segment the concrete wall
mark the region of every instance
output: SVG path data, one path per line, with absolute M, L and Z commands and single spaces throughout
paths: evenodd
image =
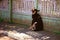
M 13 8 L 12 7 L 13 21 L 14 23 L 19 23 L 19 24 L 27 25 L 27 27 L 31 25 L 31 21 L 32 21 L 31 10 L 34 5 L 34 3 L 30 1 L 32 3 L 32 6 L 30 5 L 30 7 L 29 7 L 29 4 L 25 4 L 25 5 L 23 5 L 24 3 L 22 2 L 22 3 L 20 3 L 21 1 L 19 3 L 19 0 L 15 0 L 15 1 L 13 0 Z M 56 11 L 52 11 L 52 13 L 45 13 L 45 12 L 44 13 L 40 11 L 40 15 L 41 15 L 43 22 L 44 25 L 44 28 L 45 30 L 53 31 L 53 32 L 60 32 L 60 12 L 57 11 L 58 9 Z M 7 6 L 4 6 L 3 8 L 2 7 L 0 7 L 0 10 L 2 14 L 1 14 L 2 16 L 1 16 L 5 20 L 9 21 L 10 19 L 9 7 L 8 6 L 9 6 L 9 4 L 7 0 L 6 3 Z M 22 4 L 20 7 L 19 4 Z M 1 3 L 0 4 L 2 6 Z M 28 6 L 25 6 L 28 5 Z M 28 7 L 29 7 L 29 10 Z M 26 2 L 25 2 L 26 3 Z M 58 6 L 58 5 L 57 5 Z M 23 7 L 24 6 L 24 7 Z M 5 7 L 5 8 L 4 7 Z M 22 8 L 21 7 L 22 7 Z M 58 8 L 58 7 L 57 8 Z M 60 8 L 60 7 L 59 7 Z M 52 9 L 53 10 L 53 9 Z
M 59 12 L 60 10 L 58 10 L 58 7 L 59 5 L 58 2 L 54 1 L 51 2 L 50 1 L 46 1 L 46 2 L 42 1 L 39 0 L 39 5 L 42 5 L 42 8 L 40 8 L 40 15 L 41 15 L 44 25 L 44 28 L 45 30 L 53 31 L 53 32 L 60 32 L 60 12 Z M 54 3 L 56 2 L 56 5 L 53 6 Z M 50 5 L 46 5 L 46 3 Z M 55 9 L 54 9 L 54 6 L 55 6 Z M 57 6 L 56 5 L 57 5 Z M 47 7 L 47 8 L 46 7 Z M 60 7 L 59 8 L 60 8 Z

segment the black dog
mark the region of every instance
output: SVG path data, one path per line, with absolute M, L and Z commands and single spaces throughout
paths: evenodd
M 32 30 L 37 31 L 43 30 L 43 24 L 41 16 L 37 13 L 39 10 L 35 9 L 33 10 L 32 11 L 32 20 L 33 18 L 32 23 L 30 29 L 34 29 Z

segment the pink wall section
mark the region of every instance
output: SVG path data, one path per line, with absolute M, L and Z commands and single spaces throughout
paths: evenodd
M 8 10 L 8 0 L 2 0 L 0 3 L 0 10 Z
M 30 0 L 31 1 L 25 0 L 13 0 L 13 12 L 18 12 L 29 13 L 30 15 L 31 11 L 31 10 L 34 6 L 34 1 Z

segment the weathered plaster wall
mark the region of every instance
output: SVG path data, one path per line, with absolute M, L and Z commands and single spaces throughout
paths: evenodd
M 13 6 L 12 6 L 12 9 L 13 11 L 12 11 L 12 14 L 13 14 L 13 21 L 14 23 L 20 23 L 20 24 L 28 25 L 29 26 L 31 25 L 31 21 L 32 21 L 31 10 L 34 7 L 34 2 L 30 1 L 30 3 L 29 2 L 26 2 L 27 0 L 25 2 L 22 0 L 20 1 L 20 0 L 13 0 Z M 56 11 L 52 11 L 52 13 L 48 10 L 49 12 L 46 13 L 46 11 L 43 10 L 46 10 L 46 9 L 42 10 L 42 13 L 40 8 L 40 15 L 41 15 L 44 24 L 44 28 L 45 30 L 49 30 L 50 31 L 56 32 L 57 31 L 57 32 L 60 32 L 60 12 L 57 11 L 58 10 L 58 7 L 56 8 Z M 5 0 L 5 2 L 3 2 L 4 5 L 2 5 L 2 3 L 0 3 L 1 6 L 0 6 L 0 10 L 2 14 L 1 14 L 1 16 L 4 20 L 8 20 L 9 21 L 10 19 L 9 7 L 8 7 L 9 5 L 8 5 L 9 3 L 8 3 L 8 0 Z M 53 9 L 51 9 L 51 7 L 54 8 L 51 6 L 50 9 L 53 10 Z M 60 6 L 57 4 L 57 6 Z M 31 5 L 30 3 L 32 3 Z M 40 4 L 38 4 L 39 6 Z M 45 5 L 43 4 L 43 6 Z M 27 7 L 26 5 L 28 5 Z M 43 11 L 45 12 L 43 13 Z M 6 5 L 4 6 L 4 5 Z M 23 3 L 24 2 L 24 3 Z M 41 2 L 40 3 L 41 3 Z M 43 2 L 42 3 L 43 3 Z M 27 3 L 28 3 L 28 4 Z M 49 7 L 48 7 L 49 8 Z M 59 8 L 60 8 L 60 7 Z
M 1 18 L 4 18 L 2 19 L 7 20 L 8 19 L 9 21 L 10 16 L 9 11 L 9 7 L 8 3 L 9 5 L 8 0 L 3 0 L 1 1 L 0 2 L 0 12 Z
M 12 3 L 13 1 L 12 6 L 12 13 L 13 17 L 11 18 L 13 18 L 13 22 L 16 23 L 24 24 L 25 25 L 29 25 L 27 26 L 31 25 L 32 18 L 31 13 L 32 15 L 31 10 L 33 5 L 34 8 L 33 2 L 32 1 L 28 2 L 28 0 L 22 1 L 24 0 L 13 0 Z M 1 16 L 4 20 L 5 21 L 10 21 L 10 6 L 9 8 L 10 5 L 8 1 L 8 0 L 3 1 L 5 0 L 1 1 L 0 6 Z M 23 4 L 23 2 L 24 2 L 24 3 Z M 28 4 L 27 5 L 27 3 L 28 3 Z M 32 3 L 32 4 L 31 5 L 31 3 Z M 20 4 L 21 4 L 21 5 L 20 6 Z
M 53 32 L 60 32 L 60 12 L 58 11 L 58 7 L 57 6 L 60 6 L 57 4 L 57 6 L 55 6 L 56 8 L 54 9 L 54 6 L 53 5 L 55 1 L 50 2 L 50 1 L 46 1 L 46 2 L 42 1 L 39 0 L 39 5 L 42 5 L 41 7 L 43 8 L 40 8 L 40 15 L 41 15 L 44 25 L 44 28 L 45 30 L 53 31 Z M 47 6 L 46 3 L 47 3 Z M 46 7 L 48 7 L 46 8 Z M 57 9 L 55 10 L 55 9 Z M 49 5 L 48 4 L 49 4 Z M 60 7 L 59 8 L 60 8 Z M 44 11 L 45 10 L 45 11 Z

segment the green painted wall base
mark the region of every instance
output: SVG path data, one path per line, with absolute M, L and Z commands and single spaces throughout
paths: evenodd
M 60 32 L 56 31 L 54 31 L 54 33 L 59 34 L 60 34 Z
M 14 22 L 9 22 L 10 24 L 14 24 Z
M 28 15 L 24 13 L 13 12 L 13 19 L 11 23 L 10 19 L 10 15 L 9 11 L 3 11 L 2 9 L 1 13 L 2 12 L 1 18 L 2 18 L 11 24 L 16 23 L 20 25 L 22 25 L 22 27 L 28 28 L 31 24 L 32 20 L 32 16 L 28 14 Z M 43 22 L 45 31 L 46 30 L 51 31 L 57 33 L 55 34 L 60 34 L 60 18 L 55 18 L 57 17 L 53 18 L 55 17 L 42 16 L 41 15 Z M 23 27 L 23 25 L 24 25 L 24 26 Z
M 3 22 L 3 20 L 4 19 L 0 18 L 0 22 Z

